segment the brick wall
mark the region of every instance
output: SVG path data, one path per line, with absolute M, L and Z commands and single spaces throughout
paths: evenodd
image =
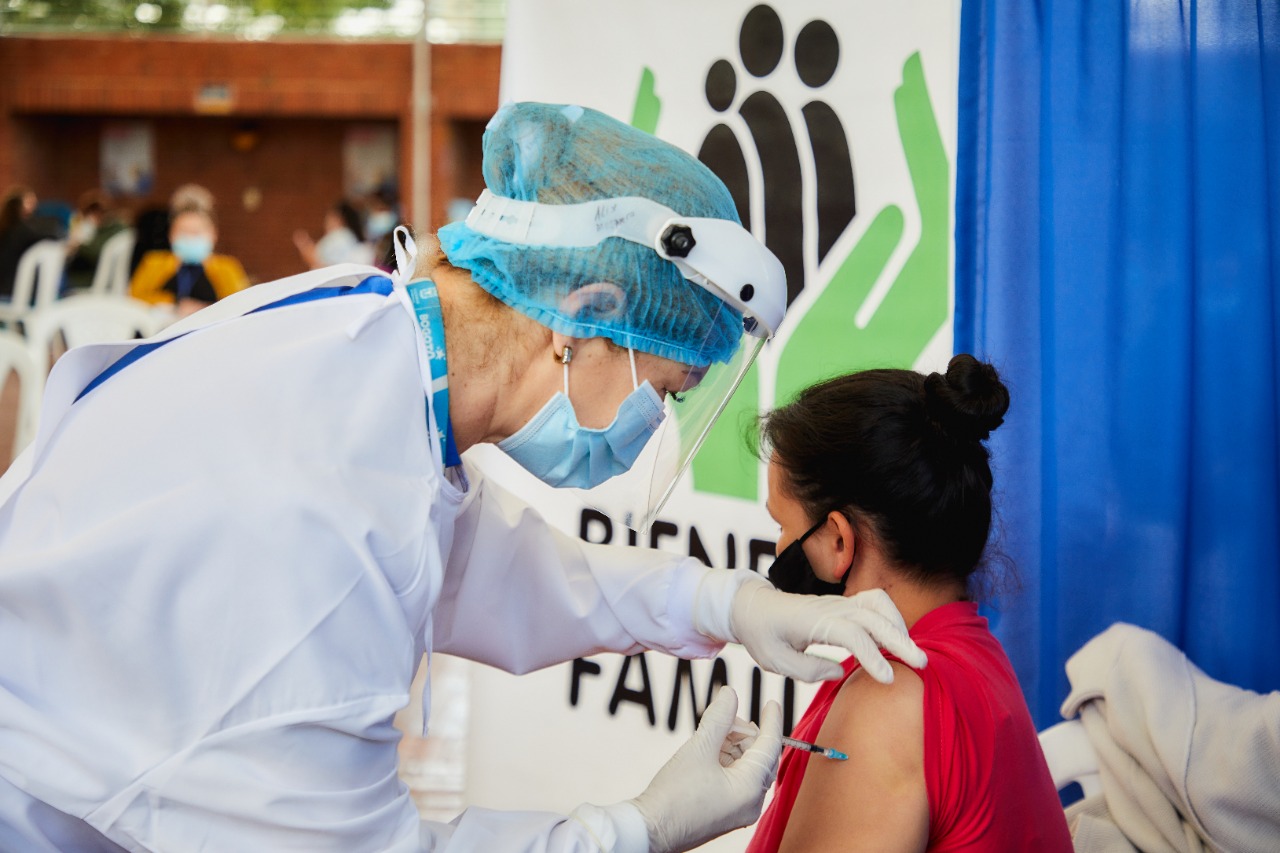
M 145 118 L 153 127 L 155 149 L 156 187 L 148 197 L 125 200 L 125 208 L 165 205 L 174 188 L 191 181 L 207 187 L 215 196 L 219 228 L 218 251 L 238 257 L 254 280 L 262 282 L 304 270 L 291 238 L 294 229 L 305 228 L 319 238 L 324 209 L 343 195 L 342 149 L 344 133 L 351 123 L 340 119 L 272 118 L 251 121 L 224 117 L 183 118 L 155 116 Z M 98 186 L 100 130 L 105 123 L 131 117 L 38 116 L 15 119 L 16 136 L 35 140 L 23 158 L 30 168 L 24 181 L 35 187 L 42 197 L 76 200 L 83 191 Z M 252 151 L 238 151 L 232 145 L 233 136 L 248 125 L 260 140 Z M 261 199 L 257 207 L 244 204 L 246 191 Z M 381 122 L 394 129 L 396 122 Z
M 191 113 L 199 86 L 206 83 L 228 83 L 234 95 L 234 110 L 239 114 L 359 116 L 363 115 L 398 116 L 409 108 L 411 51 L 407 43 L 329 42 L 253 42 L 205 39 L 120 38 L 6 38 L 0 56 L 0 75 L 13 82 L 8 99 L 14 111 L 173 113 Z
M 124 200 L 131 209 L 162 200 L 179 184 L 192 181 L 208 186 L 217 197 L 221 250 L 239 257 L 254 280 L 269 280 L 301 270 L 290 236 L 297 227 L 318 236 L 324 209 L 342 194 L 342 143 L 347 127 L 372 124 L 395 129 L 399 135 L 401 194 L 406 203 L 410 195 L 412 49 L 407 43 L 251 42 L 199 39 L 116 38 L 0 38 L 0 185 L 28 183 L 43 197 L 71 200 L 98 183 L 100 134 L 106 121 L 148 120 L 154 129 L 156 186 L 151 198 Z M 499 49 L 492 46 L 440 45 L 432 48 L 432 221 L 429 228 L 441 224 L 449 198 L 479 194 L 479 131 L 497 106 Z M 225 114 L 208 114 L 197 103 L 197 93 L 210 83 L 225 87 L 231 97 Z M 249 128 L 258 141 L 250 151 L 239 150 L 231 143 L 236 132 Z M 246 190 L 260 193 L 261 205 L 253 211 L 244 204 Z

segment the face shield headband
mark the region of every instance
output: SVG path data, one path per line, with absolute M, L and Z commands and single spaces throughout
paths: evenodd
M 590 248 L 613 236 L 647 247 L 674 264 L 687 281 L 704 288 L 742 315 L 745 333 L 765 341 L 774 335 L 785 313 L 787 295 L 784 269 L 777 257 L 738 223 L 721 219 L 680 216 L 670 208 L 642 197 L 622 197 L 571 204 L 544 204 L 500 197 L 485 189 L 465 221 L 474 232 L 505 242 L 530 246 L 570 248 Z

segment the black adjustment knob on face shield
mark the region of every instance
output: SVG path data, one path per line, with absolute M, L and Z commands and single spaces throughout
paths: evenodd
M 688 226 L 680 225 L 670 225 L 661 236 L 661 244 L 665 253 L 671 257 L 687 257 L 696 244 L 692 231 Z

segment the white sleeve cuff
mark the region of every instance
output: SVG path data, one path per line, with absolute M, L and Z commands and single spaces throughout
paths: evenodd
M 769 584 L 767 580 L 748 570 L 708 569 L 702 578 L 695 593 L 693 607 L 693 624 L 698 632 L 721 643 L 738 641 L 731 623 L 733 601 L 739 590 L 748 583 Z
M 725 641 L 709 635 L 699 627 L 695 610 L 700 588 L 706 575 L 724 570 L 710 569 L 694 557 L 681 559 L 671 573 L 667 591 L 666 616 L 669 632 L 665 650 L 678 657 L 691 659 L 712 657 L 719 653 Z
M 571 818 L 584 826 L 599 846 L 602 853 L 649 853 L 650 847 L 647 827 L 639 810 L 632 802 L 627 801 L 603 807 L 583 803 L 570 814 Z

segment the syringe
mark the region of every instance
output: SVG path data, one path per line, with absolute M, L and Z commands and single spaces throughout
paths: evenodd
M 782 741 L 783 745 L 789 747 L 806 751 L 811 753 L 818 754 L 831 759 L 844 761 L 849 757 L 844 753 L 834 749 L 821 746 L 787 736 L 783 736 Z
M 835 760 L 848 760 L 848 755 L 832 748 L 824 747 L 805 741 L 784 735 L 781 739 L 784 746 L 820 755 Z M 759 732 L 758 727 L 751 723 L 738 719 L 731 728 L 731 732 L 749 736 L 756 736 Z

